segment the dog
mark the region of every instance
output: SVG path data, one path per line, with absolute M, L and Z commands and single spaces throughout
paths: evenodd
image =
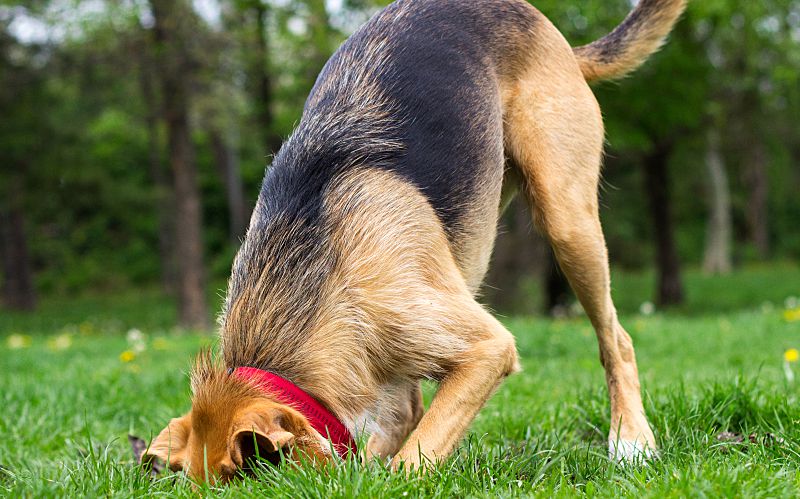
M 536 227 L 547 236 L 562 269 L 596 330 L 611 403 L 610 455 L 627 460 L 650 456 L 657 447 L 643 409 L 632 340 L 619 323 L 611 297 L 607 250 L 598 215 L 598 189 L 604 134 L 601 112 L 588 83 L 626 76 L 661 46 L 685 7 L 686 0 L 641 0 L 619 27 L 599 41 L 573 49 L 546 17 L 524 0 L 399 0 L 380 11 L 341 46 L 324 67 L 308 97 L 300 124 L 279 150 L 265 176 L 246 237 L 234 261 L 220 324 L 221 362 L 200 354 L 191 372 L 192 411 L 172 421 L 152 442 L 142 461 L 159 460 L 199 481 L 224 482 L 251 466 L 254 455 L 278 463 L 281 455 L 323 463 L 353 454 L 389 460 L 393 468 L 423 469 L 448 457 L 482 406 L 504 378 L 519 369 L 514 336 L 475 299 L 489 263 L 500 213 L 518 190 L 528 201 Z M 438 381 L 438 390 L 426 412 L 422 403 L 420 381 Z M 366 449 L 356 449 L 358 440 L 366 441 Z

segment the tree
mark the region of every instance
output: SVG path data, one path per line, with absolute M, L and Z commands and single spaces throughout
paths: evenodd
M 26 182 L 32 158 L 36 157 L 37 136 L 47 127 L 41 113 L 44 90 L 44 79 L 40 71 L 28 64 L 37 48 L 21 46 L 7 31 L 11 20 L 0 20 L 0 107 L 3 111 L 3 118 L 0 122 L 0 148 L 3 152 L 4 167 L 0 172 L 0 267 L 3 279 L 0 291 L 4 305 L 13 310 L 31 310 L 36 307 L 37 298 L 33 280 L 32 260 L 26 233 L 26 218 L 25 204 Z
M 160 275 L 181 299 L 177 264 L 199 269 L 188 288 L 201 292 L 206 270 L 215 282 L 225 278 L 269 157 L 299 119 L 306 96 L 327 57 L 347 33 L 355 29 L 389 0 L 345 0 L 330 10 L 322 0 L 239 0 L 220 2 L 221 22 L 194 14 L 189 0 L 159 4 L 178 22 L 159 23 L 155 30 L 148 2 L 93 2 L 93 9 L 60 9 L 78 1 L 26 0 L 0 10 L 0 152 L 0 202 L 4 240 L 5 264 L 0 283 L 8 296 L 9 281 L 35 283 L 38 295 L 130 288 L 156 283 Z M 608 143 L 603 179 L 601 216 L 613 266 L 634 269 L 657 267 L 660 281 L 674 280 L 680 263 L 737 262 L 759 257 L 795 258 L 799 257 L 800 163 L 800 45 L 796 42 L 800 5 L 796 0 L 710 0 L 690 3 L 688 13 L 667 45 L 631 78 L 594 88 L 605 115 Z M 531 283 L 546 278 L 546 252 L 536 248 L 526 214 L 518 215 L 518 207 L 507 211 L 488 282 L 487 298 L 498 308 L 531 312 Z M 631 0 L 533 1 L 575 47 L 606 34 L 630 11 Z M 19 31 L 18 16 L 30 18 L 55 36 L 28 40 Z M 178 231 L 184 241 L 194 240 L 192 252 L 178 248 Z M 155 43 L 157 30 L 170 36 L 170 43 Z M 554 286 L 547 286 L 553 296 L 564 295 Z M 202 217 L 202 235 L 195 221 Z
M 759 259 L 767 259 L 772 249 L 770 207 L 771 187 L 770 170 L 775 167 L 776 159 L 772 154 L 771 144 L 779 133 L 777 116 L 784 115 L 788 108 L 789 97 L 797 86 L 796 35 L 798 27 L 795 20 L 800 13 L 800 6 L 794 0 L 769 0 L 750 2 L 740 0 L 733 2 L 701 2 L 695 7 L 703 17 L 709 33 L 706 43 L 711 61 L 716 71 L 711 76 L 715 91 L 714 105 L 721 110 L 723 123 L 727 125 L 725 133 L 730 140 L 727 149 L 730 164 L 738 168 L 739 182 L 743 188 L 743 199 L 738 206 L 744 215 L 745 235 Z
M 162 142 L 159 127 L 160 116 L 162 115 L 161 100 L 157 90 L 156 60 L 151 43 L 146 38 L 151 34 L 141 29 L 141 43 L 137 43 L 136 52 L 139 56 L 138 67 L 141 95 L 145 104 L 144 121 L 147 135 L 148 151 L 148 166 L 153 188 L 157 214 L 158 236 L 158 247 L 162 287 L 168 292 L 174 292 L 176 287 L 176 261 L 174 251 L 174 243 L 175 221 L 173 215 L 173 198 L 169 178 L 162 161 Z
M 308 60 L 307 76 L 306 80 L 312 84 L 316 80 L 317 76 L 332 53 L 332 44 L 333 32 L 326 6 L 325 0 L 304 0 L 302 1 L 307 11 L 307 19 L 310 56 Z
M 719 130 L 713 127 L 708 130 L 706 164 L 708 175 L 708 197 L 709 211 L 706 235 L 706 242 L 703 263 L 703 268 L 706 273 L 713 274 L 728 274 L 732 269 L 732 225 L 730 191 L 727 173 L 722 155 Z
M 676 164 L 677 152 L 691 145 L 693 137 L 703 133 L 709 92 L 707 84 L 708 64 L 703 45 L 694 33 L 692 4 L 685 19 L 678 23 L 668 44 L 631 78 L 615 85 L 602 85 L 597 92 L 607 118 L 608 135 L 611 143 L 609 155 L 621 157 L 622 161 L 642 169 L 642 188 L 647 206 L 649 235 L 654 244 L 654 264 L 657 274 L 655 301 L 662 306 L 681 304 L 684 299 L 680 255 L 677 246 L 675 193 L 671 171 L 684 165 Z M 685 191 L 695 177 L 680 176 L 681 189 Z M 693 171 L 698 165 L 689 163 L 684 170 Z M 695 158 L 694 154 L 685 154 L 683 158 Z M 665 75 L 682 75 L 679 79 Z
M 177 258 L 177 271 L 178 311 L 180 324 L 186 327 L 204 328 L 209 324 L 205 293 L 205 273 L 203 265 L 202 216 L 200 195 L 197 183 L 197 169 L 189 119 L 191 94 L 190 89 L 191 79 L 197 65 L 190 43 L 197 18 L 185 0 L 150 0 L 155 23 L 153 36 L 158 62 L 163 97 L 163 117 L 167 127 L 169 158 L 173 177 L 175 202 L 175 247 Z
M 260 137 L 262 156 L 273 154 L 281 147 L 282 139 L 275 122 L 275 99 L 276 85 L 271 66 L 272 47 L 270 41 L 270 21 L 275 7 L 264 0 L 237 0 L 234 4 L 233 9 L 227 16 L 242 27 L 236 31 L 240 38 L 248 84 L 253 100 L 255 123 Z M 235 29 L 230 21 L 229 29 Z
M 656 243 L 656 257 L 657 279 L 656 302 L 663 307 L 682 303 L 685 299 L 683 287 L 680 262 L 675 244 L 673 212 L 670 191 L 669 163 L 675 145 L 671 142 L 655 143 L 653 148 L 646 156 L 643 163 L 644 171 L 644 189 L 647 195 L 652 223 L 653 236 Z
M 197 28 L 194 34 L 195 43 L 202 46 L 202 61 L 195 83 L 194 111 L 196 119 L 206 134 L 204 144 L 210 149 L 214 172 L 224 195 L 227 212 L 227 227 L 228 241 L 232 247 L 237 247 L 245 233 L 252 207 L 247 198 L 241 170 L 241 154 L 242 130 L 246 128 L 247 113 L 257 99 L 255 95 L 248 95 L 244 84 L 239 78 L 231 78 L 232 74 L 245 73 L 252 56 L 243 54 L 250 52 L 250 31 L 242 32 L 241 24 L 233 23 L 231 17 L 241 22 L 246 13 L 237 10 L 229 11 L 223 13 L 223 29 L 218 30 L 204 25 Z M 248 141 L 258 140 L 263 135 L 251 132 L 243 138 Z M 256 144 L 259 155 L 258 161 L 263 164 L 264 150 Z
M 748 133 L 749 141 L 748 153 L 745 157 L 746 163 L 742 176 L 743 183 L 747 186 L 748 194 L 748 201 L 746 207 L 746 215 L 749 237 L 756 250 L 758 257 L 763 260 L 768 259 L 770 252 L 769 207 L 769 160 L 764 142 L 761 138 L 756 135 Z
M 2 287 L 3 303 L 9 308 L 15 310 L 31 310 L 35 308 L 37 300 L 33 282 L 32 264 L 25 233 L 25 219 L 23 203 L 23 175 L 16 173 L 5 179 L 6 187 L 1 194 L 6 201 L 0 205 L 0 258 L 2 262 L 2 271 L 5 278 Z
M 225 190 L 229 216 L 229 239 L 232 244 L 238 244 L 245 234 L 247 226 L 250 210 L 245 199 L 244 190 L 239 168 L 239 161 L 234 146 L 230 144 L 231 140 L 214 124 L 209 124 L 208 129 L 209 140 L 212 150 L 217 171 Z

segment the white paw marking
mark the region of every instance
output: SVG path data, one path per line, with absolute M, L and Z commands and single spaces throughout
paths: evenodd
M 647 461 L 657 457 L 656 451 L 650 447 L 645 443 L 635 441 L 611 439 L 609 441 L 609 458 L 621 464 L 645 464 Z

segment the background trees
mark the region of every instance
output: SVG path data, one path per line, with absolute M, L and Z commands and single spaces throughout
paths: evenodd
M 210 318 L 205 291 L 207 277 L 214 289 L 222 288 L 266 166 L 300 116 L 303 102 L 325 60 L 346 36 L 386 1 L 362 0 L 327 2 L 320 0 L 105 1 L 39 0 L 20 2 L 0 1 L 0 276 L 5 307 L 33 308 L 36 296 L 161 285 L 176 296 L 182 325 L 205 326 Z M 800 111 L 800 2 L 796 0 L 708 0 L 693 3 L 669 44 L 634 77 L 595 89 L 606 116 L 609 143 L 602 190 L 603 220 L 614 265 L 626 269 L 654 269 L 658 277 L 652 296 L 641 296 L 665 305 L 681 303 L 681 267 L 702 264 L 710 272 L 721 272 L 757 260 L 800 257 L 800 167 L 800 129 L 795 121 Z M 563 301 L 563 291 L 543 243 L 531 237 L 524 211 L 514 206 L 507 212 L 486 297 L 496 308 L 528 311 Z M 575 46 L 599 37 L 618 23 L 631 7 L 628 0 L 535 1 Z M 547 281 L 546 293 L 531 292 Z
M 192 131 L 189 119 L 192 83 L 200 63 L 197 59 L 199 55 L 195 43 L 202 40 L 197 38 L 199 20 L 187 2 L 180 0 L 150 0 L 150 6 L 154 21 L 152 32 L 156 65 L 163 98 L 160 106 L 168 138 L 168 155 L 173 179 L 175 244 L 177 276 L 177 291 L 179 320 L 182 325 L 192 327 L 204 327 L 209 323 L 205 297 L 205 276 L 203 256 L 201 199 L 198 185 L 195 146 L 192 140 Z

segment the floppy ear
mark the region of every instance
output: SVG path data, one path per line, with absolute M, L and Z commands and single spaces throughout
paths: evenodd
M 258 456 L 273 464 L 280 464 L 280 453 L 291 459 L 298 459 L 302 454 L 320 463 L 326 461 L 332 456 L 326 440 L 313 430 L 306 419 L 288 407 L 265 404 L 254 404 L 246 410 L 241 412 L 235 420 L 229 445 L 231 457 L 235 464 L 241 467 L 247 467 L 247 461 Z
M 162 430 L 159 434 L 151 443 L 147 451 L 141 457 L 141 464 L 151 466 L 155 471 L 159 463 L 165 464 L 173 471 L 179 471 L 184 469 L 188 441 L 191 431 L 191 412 L 181 417 L 172 419 L 166 428 Z
M 274 464 L 278 464 L 280 460 L 280 453 L 288 454 L 289 448 L 295 443 L 296 435 L 283 426 L 284 419 L 279 410 L 255 405 L 239 415 L 233 424 L 233 429 L 229 444 L 230 453 L 233 461 L 237 466 L 242 467 L 246 465 L 248 460 L 258 457 L 265 459 Z

